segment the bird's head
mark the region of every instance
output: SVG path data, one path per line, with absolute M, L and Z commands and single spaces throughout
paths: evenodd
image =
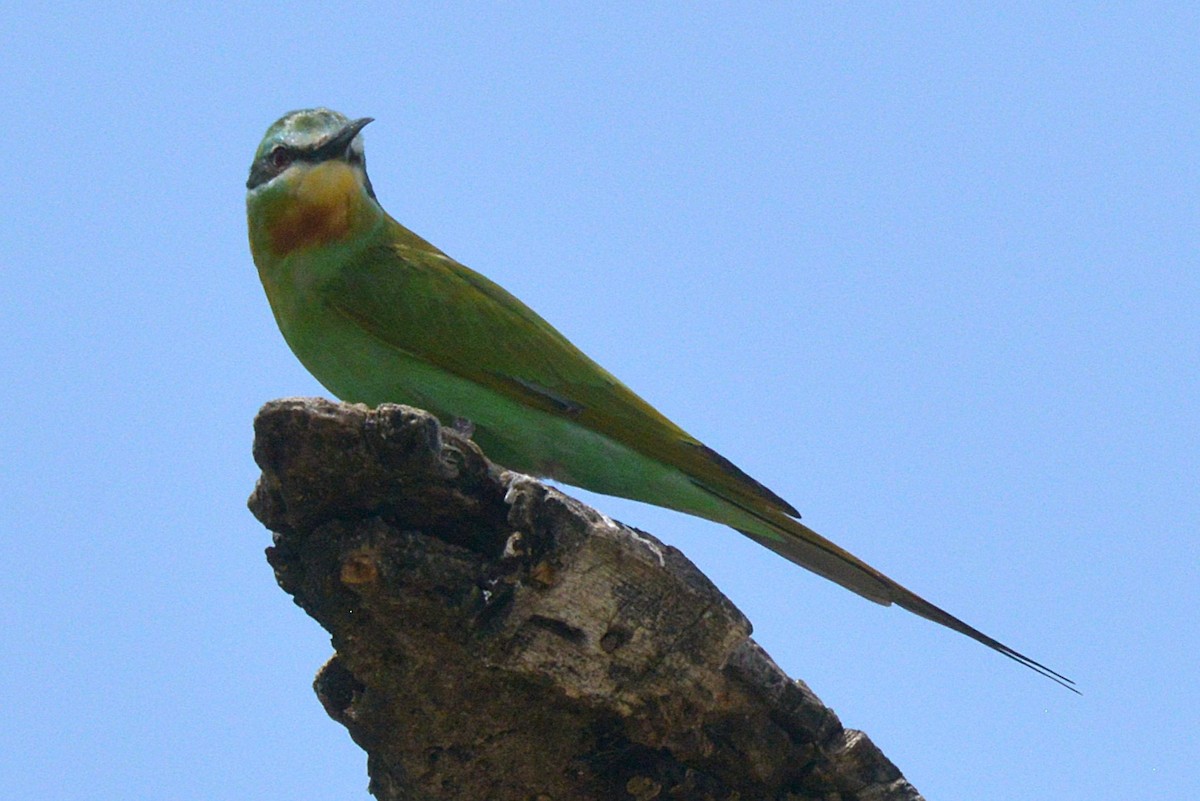
M 271 125 L 255 153 L 247 182 L 247 206 L 252 246 L 257 257 L 264 247 L 274 256 L 284 256 L 299 249 L 322 245 L 349 235 L 363 222 L 364 214 L 378 208 L 372 186 L 366 172 L 364 150 L 360 131 L 373 119 L 363 118 L 352 120 L 330 109 L 319 108 L 290 112 Z

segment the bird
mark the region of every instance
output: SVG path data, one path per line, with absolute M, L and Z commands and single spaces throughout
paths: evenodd
M 474 441 L 496 462 L 512 470 L 663 507 L 727 525 L 787 559 L 880 605 L 895 605 L 976 640 L 1075 692 L 1074 682 L 937 607 L 800 522 L 792 505 L 671 421 L 580 350 L 549 323 L 501 286 L 457 261 L 395 220 L 381 207 L 366 170 L 362 131 L 374 118 L 350 118 L 326 107 L 288 112 L 269 127 L 255 152 L 246 186 L 249 241 L 255 266 L 281 333 L 300 362 L 328 390 L 344 401 L 375 406 L 389 401 L 424 408 L 445 421 L 469 421 Z

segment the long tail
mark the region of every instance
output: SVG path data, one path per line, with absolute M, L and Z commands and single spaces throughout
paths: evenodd
M 895 604 L 913 613 L 965 635 L 1048 678 L 1080 695 L 1072 680 L 998 641 L 917 595 L 798 521 L 779 513 L 768 516 L 737 503 L 737 506 L 765 525 L 759 530 L 737 529 L 742 533 L 778 553 L 793 562 L 882 605 Z

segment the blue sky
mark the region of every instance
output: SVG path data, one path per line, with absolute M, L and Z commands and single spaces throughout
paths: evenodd
M 1195 5 L 959 4 L 613 4 L 401 5 L 258 4 L 236 12 L 134 4 L 0 11 L 0 90 L 9 114 L 0 229 L 6 290 L 0 344 L 7 408 L 0 420 L 0 622 L 5 710 L 0 728 L 0 782 L 13 799 L 367 798 L 364 756 L 312 697 L 310 678 L 330 653 L 327 636 L 277 589 L 261 553 L 270 537 L 244 508 L 257 474 L 250 452 L 252 415 L 269 398 L 323 393 L 291 355 L 275 327 L 247 251 L 243 201 L 248 162 L 266 126 L 286 110 L 320 104 L 378 120 L 364 133 L 372 179 L 384 206 L 409 227 L 513 291 L 669 416 L 794 503 L 811 525 L 935 602 L 1079 682 L 1079 698 L 972 642 L 897 610 L 879 608 L 802 571 L 723 528 L 636 504 L 577 494 L 681 548 L 749 615 L 765 648 L 855 727 L 866 731 L 929 799 L 1190 797 L 1200 794 L 1198 615 L 1200 292 L 1198 208 L 1200 17 Z

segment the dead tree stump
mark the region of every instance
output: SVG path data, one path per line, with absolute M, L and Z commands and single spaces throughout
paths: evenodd
M 267 554 L 280 586 L 331 634 L 335 654 L 316 676 L 315 691 L 327 711 L 368 754 L 369 790 L 380 800 L 576 801 L 874 799 L 918 800 L 920 796 L 864 734 L 845 728 L 802 682 L 790 680 L 750 638 L 751 624 L 679 551 L 636 529 L 624 526 L 535 480 L 491 464 L 474 444 L 424 411 L 394 404 L 375 409 L 312 398 L 269 402 L 255 420 L 254 458 L 263 471 L 249 508 L 275 535 Z

